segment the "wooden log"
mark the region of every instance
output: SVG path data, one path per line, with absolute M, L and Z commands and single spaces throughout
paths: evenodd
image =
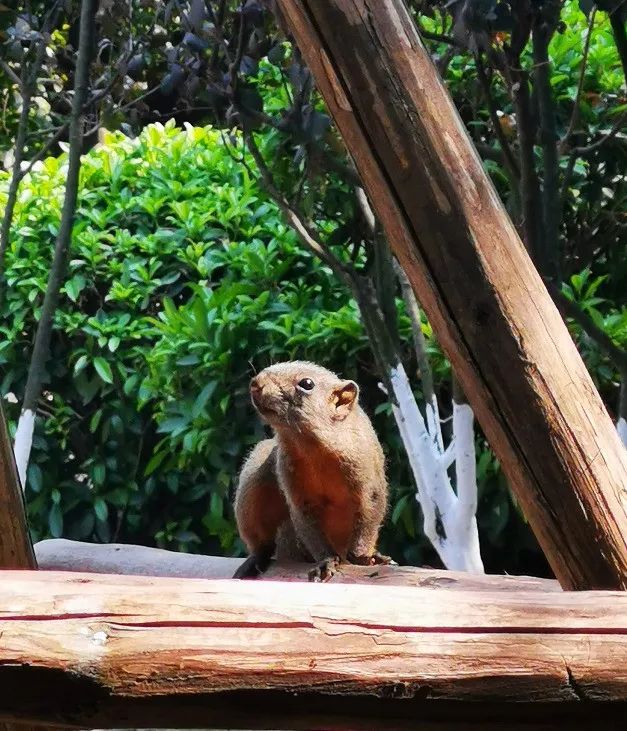
M 22 490 L 17 472 L 12 446 L 1 402 L 0 403 L 0 568 L 11 569 L 36 569 L 35 558 L 28 528 Z M 20 724 L 4 723 L 0 722 L 0 731 L 44 731 L 45 727 Z
M 35 568 L 35 560 L 27 524 L 22 491 L 18 477 L 9 434 L 2 407 L 0 403 L 0 568 Z
M 276 0 L 356 164 L 364 184 L 394 250 L 412 284 L 529 521 L 563 588 L 627 588 L 627 453 L 564 324 L 496 194 L 445 87 L 423 45 L 402 0 Z
M 273 724 L 286 694 L 305 694 L 315 712 L 333 708 L 333 715 L 359 716 L 361 705 L 369 714 L 381 700 L 395 700 L 386 706 L 393 717 L 426 709 L 435 718 L 453 702 L 471 702 L 476 711 L 498 704 L 513 704 L 507 713 L 515 720 L 526 704 L 551 703 L 556 711 L 560 704 L 582 706 L 597 701 L 612 701 L 627 709 L 627 592 L 499 592 L 388 586 L 381 590 L 372 586 L 93 575 L 62 572 L 14 572 L 0 572 L 0 719 L 121 727 L 120 720 L 147 723 L 158 708 L 162 725 L 211 724 L 224 702 L 229 710 L 238 696 L 247 698 L 247 707 L 240 707 L 239 727 L 254 728 L 248 721 L 270 723 L 261 713 L 265 702 L 274 707 Z M 193 712 L 190 695 L 206 696 Z M 609 710 L 597 709 L 597 722 Z M 291 724 L 264 727 L 295 728 Z
M 231 578 L 244 559 L 179 553 L 156 548 L 125 544 L 94 544 L 64 539 L 48 539 L 35 544 L 35 553 L 41 570 L 187 578 L 199 578 L 214 579 Z M 480 575 L 413 567 L 384 566 L 370 567 L 343 565 L 338 573 L 331 579 L 331 583 L 354 583 L 378 585 L 418 586 L 436 588 L 458 588 L 470 590 L 515 591 L 522 590 L 561 591 L 557 581 L 523 576 Z M 260 580 L 287 581 L 306 581 L 311 564 L 278 564 L 274 563 Z

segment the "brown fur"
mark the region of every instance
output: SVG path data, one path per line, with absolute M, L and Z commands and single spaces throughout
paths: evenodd
M 262 571 L 275 547 L 277 561 L 312 560 L 321 563 L 333 558 L 367 563 L 377 559 L 376 547 L 379 531 L 387 508 L 387 487 L 382 449 L 369 419 L 358 404 L 358 387 L 354 382 L 341 380 L 333 372 L 312 363 L 297 361 L 273 365 L 263 371 L 251 381 L 251 396 L 255 407 L 263 419 L 273 427 L 275 436 L 258 444 L 248 457 L 241 472 L 235 500 L 235 512 L 239 531 L 252 556 L 246 571 L 255 565 Z M 298 384 L 308 377 L 314 384 L 313 389 L 307 390 Z

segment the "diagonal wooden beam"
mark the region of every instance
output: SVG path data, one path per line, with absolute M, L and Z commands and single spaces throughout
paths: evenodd
M 350 152 L 391 245 L 458 376 L 462 386 L 561 585 L 566 589 L 627 588 L 627 453 L 562 320 L 486 173 L 449 95 L 420 38 L 402 0 L 277 0 L 278 6 L 305 59 Z

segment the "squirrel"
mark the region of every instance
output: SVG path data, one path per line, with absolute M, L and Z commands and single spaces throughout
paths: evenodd
M 253 578 L 267 569 L 276 550 L 276 562 L 307 561 L 318 564 L 308 573 L 311 581 L 329 580 L 342 561 L 365 565 L 394 562 L 376 550 L 379 531 L 387 509 L 387 488 L 384 454 L 370 420 L 358 403 L 359 389 L 354 381 L 341 379 L 334 373 L 311 362 L 293 361 L 272 365 L 255 376 L 250 383 L 251 400 L 260 417 L 273 428 L 274 436 L 257 444 L 244 463 L 237 486 L 234 504 L 238 530 L 250 553 L 233 578 Z

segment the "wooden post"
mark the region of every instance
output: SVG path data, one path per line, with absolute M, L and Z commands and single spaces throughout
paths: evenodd
M 627 588 L 627 453 L 564 324 L 485 172 L 453 103 L 417 33 L 402 0 L 276 0 L 353 157 L 391 245 L 408 276 L 531 525 L 563 588 Z
M 487 715 L 509 729 L 536 704 L 551 704 L 545 723 L 570 710 L 602 725 L 614 714 L 627 711 L 627 593 L 616 592 L 506 591 L 252 581 L 157 578 L 45 572 L 0 572 L 0 720 L 45 722 L 87 728 L 187 727 L 192 728 L 331 728 L 398 729 L 393 719 L 406 718 L 402 728 L 416 728 L 417 719 L 443 720 L 456 704 L 468 703 L 459 713 L 468 728 Z M 591 706 L 598 700 L 611 701 L 595 709 Z
M 22 491 L 17 473 L 12 446 L 1 402 L 0 405 L 0 568 L 9 569 L 36 569 L 36 562 L 29 534 Z M 44 731 L 45 727 L 34 726 L 30 724 L 4 723 L 0 722 L 0 731 Z
M 10 438 L 2 407 L 0 403 L 0 568 L 36 568 L 35 559 L 29 535 L 22 492 L 17 474 Z

